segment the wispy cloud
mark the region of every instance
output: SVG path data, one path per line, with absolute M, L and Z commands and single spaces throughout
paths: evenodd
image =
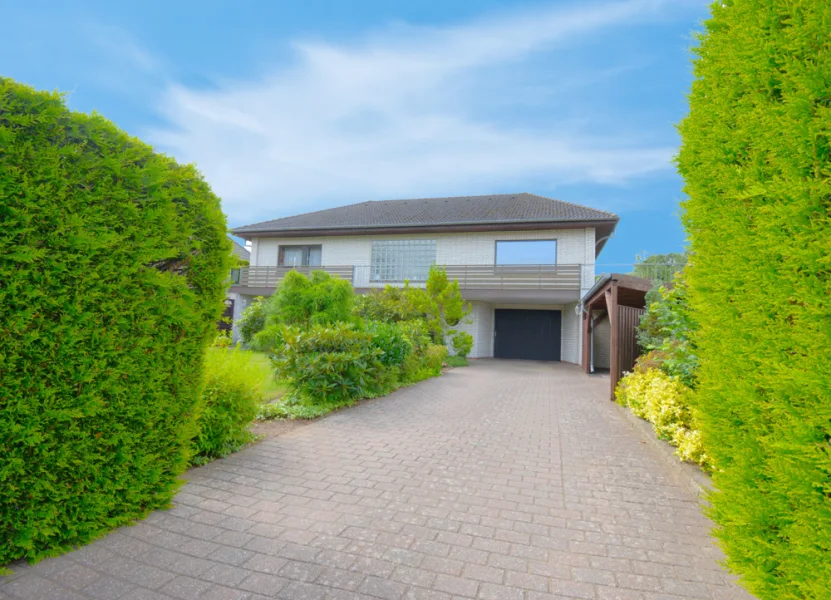
M 221 81 L 212 89 L 195 89 L 175 84 L 169 85 L 158 107 L 169 125 L 149 132 L 152 142 L 183 160 L 196 162 L 223 199 L 231 223 L 239 224 L 304 210 L 321 208 L 347 200 L 512 190 L 519 182 L 540 181 L 548 188 L 565 182 L 620 183 L 668 168 L 673 148 L 622 128 L 595 127 L 585 120 L 543 123 L 525 122 L 520 115 L 510 119 L 487 109 L 489 93 L 510 81 L 510 74 L 543 53 L 555 62 L 568 63 L 570 49 L 590 36 L 659 18 L 681 0 L 627 0 L 604 4 L 591 3 L 505 14 L 445 28 L 398 26 L 368 34 L 356 42 L 337 44 L 304 40 L 294 41 L 295 59 L 290 65 L 277 66 L 252 81 Z M 568 82 L 551 82 L 548 92 L 553 95 L 568 88 Z M 130 51 L 139 65 L 154 66 L 139 52 Z M 613 74 L 626 66 L 608 70 Z

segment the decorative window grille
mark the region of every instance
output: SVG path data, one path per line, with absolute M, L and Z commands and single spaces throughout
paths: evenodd
M 373 241 L 371 255 L 371 281 L 388 281 L 392 282 L 411 281 L 426 281 L 429 271 L 436 258 L 436 240 L 396 240 L 394 241 Z

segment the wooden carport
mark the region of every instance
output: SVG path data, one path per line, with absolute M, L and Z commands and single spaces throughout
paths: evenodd
M 610 398 L 614 400 L 614 389 L 625 371 L 631 371 L 640 353 L 636 340 L 636 331 L 639 321 L 645 310 L 645 296 L 652 286 L 651 280 L 615 273 L 602 276 L 582 300 L 582 323 L 582 364 L 587 374 L 592 372 L 593 357 L 592 352 L 596 323 L 608 317 L 610 324 L 610 343 L 609 360 L 610 382 Z M 595 312 L 601 312 L 600 317 L 595 317 Z

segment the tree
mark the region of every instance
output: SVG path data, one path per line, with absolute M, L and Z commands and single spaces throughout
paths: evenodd
M 471 306 L 463 300 L 457 280 L 450 281 L 445 270 L 434 265 L 430 269 L 424 292 L 414 297 L 414 304 L 424 315 L 434 343 L 443 345 L 445 341 L 445 335 L 466 316 L 472 311 Z
M 666 283 L 671 281 L 676 273 L 681 272 L 687 263 L 688 257 L 686 253 L 671 253 L 651 255 L 647 253 L 636 255 L 636 263 L 632 275 L 638 277 L 649 279 L 657 283 Z
M 717 491 L 710 495 L 710 513 L 730 567 L 741 574 L 744 585 L 761 598 L 826 598 L 831 588 L 831 282 L 831 32 L 831 3 L 826 0 L 721 0 L 712 5 L 712 14 L 697 49 L 689 115 L 680 126 L 683 144 L 677 162 L 685 181 L 684 219 L 693 258 L 687 272 L 692 316 L 699 325 L 693 336 L 700 362 L 695 397 L 704 441 L 718 468 L 712 477 Z

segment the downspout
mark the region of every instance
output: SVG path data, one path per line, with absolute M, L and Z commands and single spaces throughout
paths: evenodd
M 595 318 L 593 314 L 589 314 L 590 333 L 590 337 L 589 346 L 590 352 L 589 373 L 592 374 L 595 372 L 594 345 L 595 339 Z

